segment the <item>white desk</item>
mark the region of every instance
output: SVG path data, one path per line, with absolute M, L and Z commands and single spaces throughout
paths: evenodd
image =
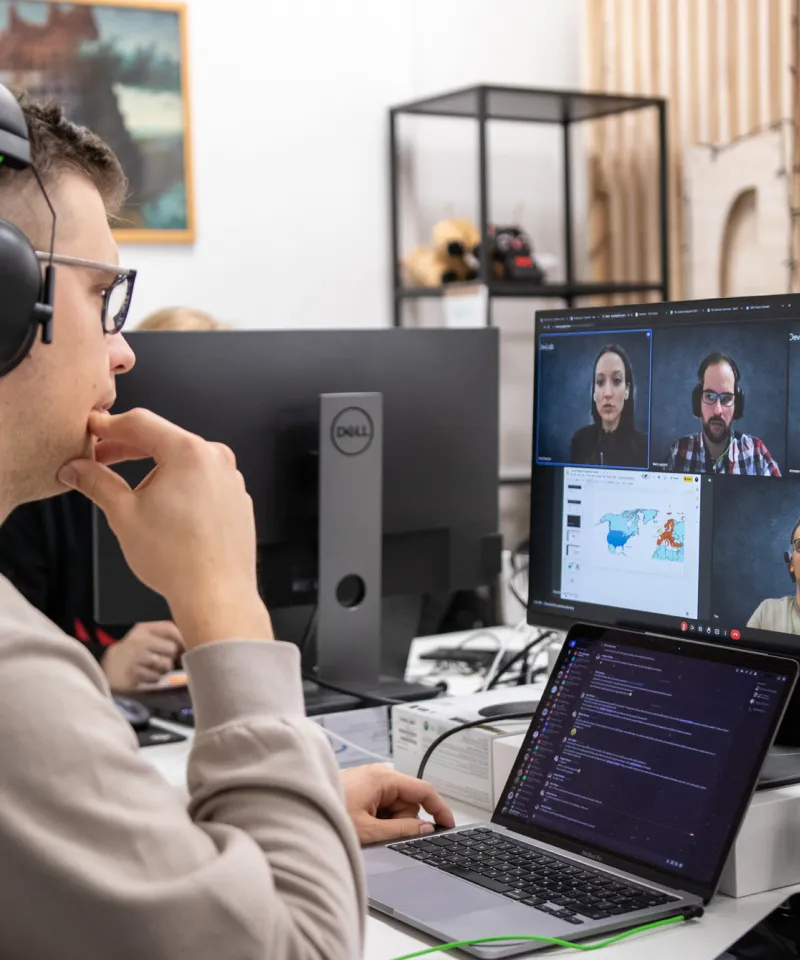
M 800 885 L 735 900 L 724 896 L 715 897 L 701 920 L 675 926 L 638 936 L 599 952 L 597 956 L 603 960 L 674 960 L 715 960 L 750 929 L 763 919 L 792 894 L 800 892 Z M 400 924 L 371 911 L 367 926 L 367 937 L 364 960 L 389 960 L 428 946 L 435 946 L 436 942 L 417 934 Z M 189 737 L 185 742 L 145 748 L 142 755 L 152 762 L 170 784 L 186 795 L 185 776 L 192 731 L 186 728 L 163 724 Z M 425 673 L 425 661 L 419 661 L 419 652 L 443 644 L 446 640 L 458 642 L 468 634 L 416 641 L 409 663 L 409 672 L 416 679 Z M 454 805 L 457 822 L 461 824 L 488 819 L 485 811 L 473 810 L 463 805 Z M 452 686 L 453 693 L 467 693 L 476 685 L 468 678 L 459 676 Z M 568 954 L 556 947 L 530 953 L 529 957 L 543 957 Z M 467 956 L 461 952 L 456 951 L 432 956 L 462 958 Z

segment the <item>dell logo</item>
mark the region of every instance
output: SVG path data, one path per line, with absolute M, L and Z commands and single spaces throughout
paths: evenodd
M 331 430 L 332 441 L 337 450 L 347 456 L 356 456 L 365 452 L 371 444 L 374 436 L 374 427 L 372 419 L 366 411 L 358 407 L 348 407 L 337 414 L 332 423 Z
M 800 334 L 796 334 L 790 333 L 790 342 L 795 342 L 800 341 Z
M 549 343 L 540 343 L 540 348 L 539 346 L 540 351 L 551 351 L 555 350 L 555 344 L 551 342 Z

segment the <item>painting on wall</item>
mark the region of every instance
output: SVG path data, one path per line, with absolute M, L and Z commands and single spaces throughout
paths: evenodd
M 113 231 L 120 242 L 191 242 L 194 238 L 190 124 L 185 7 L 179 3 L 160 4 L 137 0 L 118 0 L 104 3 L 80 2 L 65 3 L 46 0 L 0 0 L 0 82 L 16 90 L 25 89 L 35 98 L 53 97 L 63 104 L 70 119 L 95 131 L 115 150 L 129 180 L 128 198 Z

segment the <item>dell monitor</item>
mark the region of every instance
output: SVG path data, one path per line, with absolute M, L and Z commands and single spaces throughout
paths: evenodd
M 254 503 L 261 591 L 280 636 L 303 644 L 304 662 L 321 668 L 327 656 L 325 680 L 349 690 L 355 677 L 388 698 L 407 698 L 409 689 L 396 687 L 404 672 L 410 643 L 417 631 L 422 598 L 494 584 L 500 569 L 501 544 L 498 513 L 498 339 L 497 330 L 380 330 L 133 332 L 128 338 L 138 360 L 132 371 L 118 380 L 117 413 L 142 406 L 205 438 L 231 446 Z M 134 578 L 101 512 L 95 511 L 95 611 L 97 622 L 116 625 L 170 617 L 165 601 Z M 152 464 L 128 463 L 117 469 L 135 485 Z M 380 689 L 368 677 L 377 672 L 390 679 Z M 308 629 L 313 611 L 316 631 Z
M 637 628 L 800 657 L 800 597 L 796 584 L 800 560 L 800 296 L 775 296 L 540 311 L 536 316 L 529 587 L 529 622 L 558 627 L 577 621 Z M 800 737 L 800 714 L 796 703 L 788 712 L 779 739 L 795 743 Z

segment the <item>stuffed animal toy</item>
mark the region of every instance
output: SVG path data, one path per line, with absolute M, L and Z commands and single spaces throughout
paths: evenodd
M 523 280 L 538 285 L 545 283 L 546 275 L 534 257 L 530 237 L 518 227 L 490 225 L 489 230 L 489 253 L 493 278 L 500 280 Z
M 478 276 L 476 253 L 479 246 L 480 236 L 473 222 L 463 219 L 450 218 L 435 224 L 432 233 L 432 244 L 416 248 L 404 261 L 410 283 L 421 286 L 436 287 L 456 281 L 474 280 Z

